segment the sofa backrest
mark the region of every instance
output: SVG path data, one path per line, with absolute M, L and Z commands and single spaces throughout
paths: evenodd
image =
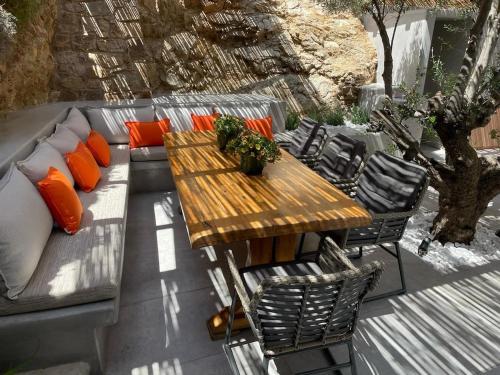
M 85 114 L 92 126 L 105 135 L 109 143 L 128 143 L 128 132 L 123 122 L 128 119 L 137 119 L 143 121 L 165 117 L 166 113 L 174 114 L 178 119 L 182 119 L 178 130 L 191 130 L 191 124 L 190 113 L 196 113 L 201 114 L 212 113 L 213 109 L 226 113 L 249 117 L 264 117 L 271 115 L 273 119 L 273 132 L 285 131 L 286 103 L 274 98 L 251 94 L 187 94 L 180 95 L 163 96 L 151 99 L 126 100 L 112 103 L 103 101 L 63 102 L 48 104 L 30 108 L 8 114 L 5 118 L 0 119 L 0 178 L 8 170 L 10 163 L 25 159 L 34 149 L 39 139 L 52 133 L 56 124 L 62 122 L 66 119 L 69 109 L 76 105 Z M 102 114 L 91 109 L 103 109 Z M 188 114 L 189 123 L 185 121 Z

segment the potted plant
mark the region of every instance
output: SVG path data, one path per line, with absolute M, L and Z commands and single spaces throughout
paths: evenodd
M 223 115 L 218 117 L 216 121 L 214 122 L 216 135 L 217 135 L 217 142 L 221 151 L 225 150 L 228 142 L 232 139 L 238 136 L 243 129 L 245 125 L 244 120 L 238 117 L 230 115 Z
M 248 175 L 261 175 L 266 163 L 273 163 L 281 158 L 281 152 L 276 142 L 270 140 L 259 133 L 248 129 L 246 129 L 241 132 L 239 136 L 230 141 L 227 146 L 227 151 L 240 155 L 240 167 L 243 172 Z

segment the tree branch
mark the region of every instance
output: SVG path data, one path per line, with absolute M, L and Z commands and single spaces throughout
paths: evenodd
M 396 32 L 397 27 L 399 23 L 399 21 L 404 9 L 404 1 L 401 1 L 400 6 L 397 12 L 397 17 L 395 22 L 390 44 L 391 46 L 391 50 L 392 50 Z
M 500 157 L 495 158 L 490 156 L 491 157 L 480 157 L 481 167 L 482 165 L 482 171 L 481 176 L 479 181 L 481 189 L 481 194 L 485 200 L 489 201 L 495 197 L 500 194 Z

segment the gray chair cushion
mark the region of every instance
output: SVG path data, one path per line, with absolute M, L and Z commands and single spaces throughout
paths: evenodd
M 136 162 L 151 161 L 158 161 L 167 160 L 167 154 L 166 150 L 164 146 L 150 146 L 146 147 L 143 147 L 131 149 L 130 152 L 131 160 Z
M 119 293 L 125 233 L 129 172 L 129 150 L 127 145 L 111 146 L 112 165 L 101 169 L 102 178 L 95 190 L 90 193 L 78 192 L 84 208 L 84 212 L 80 231 L 71 237 L 58 229 L 53 231 L 47 243 L 34 274 L 26 288 L 15 302 L 0 298 L 0 315 L 5 315 L 63 307 L 115 298 Z
M 12 166 L 0 182 L 0 284 L 2 284 L 3 294 L 9 298 L 16 298 L 25 288 L 32 277 L 51 232 L 53 224 L 53 220 L 49 210 L 35 187 L 18 169 Z M 4 297 L 0 297 L 3 302 L 8 300 Z
M 129 137 L 128 130 L 125 124 L 128 121 L 134 121 L 149 122 L 154 121 L 155 117 L 154 106 L 149 106 L 145 107 L 134 107 L 112 108 L 90 108 L 86 109 L 87 114 L 92 128 L 102 134 L 109 144 L 125 144 L 129 143 Z
M 366 154 L 366 146 L 364 142 L 350 138 L 342 134 L 337 134 L 328 145 L 322 155 L 321 159 L 315 169 L 322 176 L 328 180 L 348 179 L 353 178 L 356 173 L 359 169 Z
M 253 270 L 251 269 L 242 274 L 245 283 L 249 293 L 253 294 L 262 280 L 274 276 L 294 276 L 317 275 L 324 274 L 319 266 L 319 265 L 313 262 L 305 262 L 303 263 L 285 263 L 281 265 L 272 267 L 259 267 Z
M 369 160 L 358 181 L 358 187 L 356 191 L 356 200 L 373 213 L 404 212 L 412 209 L 417 201 L 420 193 L 427 180 L 427 173 L 425 169 L 414 163 L 377 151 Z
M 294 132 L 289 150 L 290 153 L 295 156 L 303 156 L 311 153 L 311 150 L 313 154 L 317 151 L 317 147 L 312 147 L 314 144 L 318 145 L 318 143 L 325 134 L 327 130 L 320 131 L 321 125 L 317 122 L 309 118 L 305 118 L 301 120 L 298 128 Z M 316 150 L 315 152 L 312 148 Z

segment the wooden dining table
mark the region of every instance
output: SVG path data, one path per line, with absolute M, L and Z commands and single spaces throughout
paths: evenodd
M 164 134 L 164 141 L 172 173 L 179 197 L 192 248 L 231 243 L 248 240 L 250 265 L 293 260 L 295 256 L 297 234 L 328 231 L 369 225 L 372 217 L 366 210 L 340 190 L 282 149 L 282 158 L 274 164 L 267 164 L 261 176 L 248 176 L 240 171 L 238 157 L 218 150 L 215 132 L 176 132 Z M 228 313 L 226 308 L 209 319 L 208 325 L 212 338 L 224 335 Z

